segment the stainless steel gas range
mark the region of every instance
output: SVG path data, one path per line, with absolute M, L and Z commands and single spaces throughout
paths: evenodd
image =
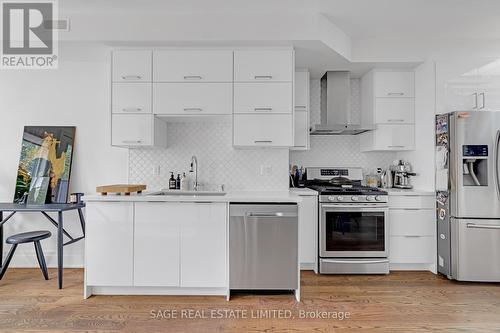
M 306 186 L 319 192 L 319 272 L 323 274 L 389 274 L 389 267 L 388 198 L 387 193 L 379 189 L 361 185 L 362 175 L 362 168 L 307 168 L 307 179 Z

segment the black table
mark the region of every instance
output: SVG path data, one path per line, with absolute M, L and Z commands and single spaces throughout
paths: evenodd
M 58 267 L 58 281 L 59 289 L 62 289 L 63 275 L 63 247 L 75 243 L 85 238 L 85 221 L 82 210 L 85 206 L 85 203 L 77 204 L 54 204 L 34 205 L 7 203 L 0 203 L 0 263 L 3 262 L 3 226 L 12 216 L 18 212 L 39 212 L 45 216 L 53 225 L 57 227 L 57 245 Z M 75 238 L 70 235 L 63 227 L 63 212 L 72 210 L 76 210 L 78 211 L 82 232 L 82 236 Z M 58 216 L 57 222 L 46 213 L 57 212 Z M 70 239 L 65 244 L 63 241 L 63 234 Z M 4 219 L 2 214 L 6 211 L 11 213 Z

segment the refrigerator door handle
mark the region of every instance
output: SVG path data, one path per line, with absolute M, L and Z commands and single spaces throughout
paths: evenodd
M 500 199 L 500 189 L 499 168 L 499 155 L 500 135 L 500 130 L 497 130 L 495 141 L 494 154 L 494 160 L 495 170 L 494 170 L 496 186 L 496 190 L 499 201 Z
M 500 229 L 500 225 L 487 225 L 483 224 L 467 223 L 466 226 L 467 228 L 484 229 Z

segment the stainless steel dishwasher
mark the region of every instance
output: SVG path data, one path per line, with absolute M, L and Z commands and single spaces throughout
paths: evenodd
M 293 290 L 298 289 L 299 278 L 298 247 L 298 210 L 296 204 L 230 204 L 230 211 L 230 289 L 249 290 Z

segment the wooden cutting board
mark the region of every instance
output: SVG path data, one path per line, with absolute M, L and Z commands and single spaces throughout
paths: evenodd
M 138 184 L 115 184 L 113 185 L 109 185 L 99 186 L 96 188 L 96 192 L 103 194 L 101 195 L 106 195 L 109 193 L 122 193 L 126 195 L 130 195 L 131 192 L 143 193 L 141 192 L 146 189 L 146 185 Z

